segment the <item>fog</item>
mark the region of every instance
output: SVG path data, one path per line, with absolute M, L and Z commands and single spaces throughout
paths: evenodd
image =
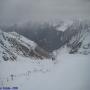
M 75 18 L 88 19 L 90 18 L 90 0 L 0 0 L 0 24 L 12 24 L 16 23 L 29 21 L 42 22 L 48 21 L 51 22 L 60 20 L 64 19 L 68 20 L 69 19 Z

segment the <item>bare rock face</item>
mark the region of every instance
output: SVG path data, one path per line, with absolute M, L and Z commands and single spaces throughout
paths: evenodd
M 36 51 L 37 55 L 42 56 L 42 58 L 52 58 L 51 53 L 50 53 L 42 48 L 38 46 L 35 48 L 35 53 Z

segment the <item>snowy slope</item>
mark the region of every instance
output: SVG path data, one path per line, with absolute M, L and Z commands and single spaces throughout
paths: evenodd
M 59 51 L 57 58 L 57 60 L 56 64 L 53 62 L 49 60 L 37 61 L 33 60 L 28 61 L 28 58 L 26 62 L 26 58 L 22 58 L 21 61 L 15 62 L 0 63 L 0 78 L 1 76 L 0 82 L 0 86 L 7 86 L 11 87 L 16 86 L 20 89 L 18 90 L 89 90 L 89 81 L 90 75 L 89 77 L 90 70 L 89 72 L 90 64 L 90 60 L 89 62 L 90 55 L 86 56 L 88 55 L 72 54 L 68 54 L 66 49 L 61 49 L 63 50 Z M 10 76 L 13 75 L 13 78 Z M 2 67 L 3 69 L 3 70 L 1 69 Z
M 0 58 L 2 58 L 1 61 L 3 59 L 5 61 L 10 60 L 14 60 L 12 61 L 17 60 L 18 60 L 18 56 L 21 57 L 19 56 L 23 57 L 27 57 L 32 58 L 30 57 L 38 58 L 42 58 L 46 57 L 44 54 L 47 54 L 47 58 L 48 56 L 49 57 L 47 52 L 46 52 L 42 49 L 34 42 L 17 33 L 15 32 L 11 32 L 5 33 L 7 32 L 0 31 L 0 55 L 1 57 Z M 42 54 L 43 53 L 43 56 Z

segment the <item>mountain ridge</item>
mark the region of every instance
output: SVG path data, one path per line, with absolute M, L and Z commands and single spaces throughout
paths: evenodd
M 1 52 L 0 56 L 2 53 L 2 57 L 5 61 L 10 60 L 14 60 L 12 61 L 16 60 L 18 55 L 26 57 L 31 57 L 29 58 L 35 57 L 39 59 L 40 58 L 41 59 L 46 58 L 50 58 L 49 53 L 48 53 L 43 49 L 39 47 L 36 43 L 30 40 L 19 34 L 15 32 L 4 32 L 0 30 L 0 54 Z

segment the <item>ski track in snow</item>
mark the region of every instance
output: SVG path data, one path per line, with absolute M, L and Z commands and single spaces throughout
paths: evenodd
M 50 61 L 46 60 L 36 60 L 28 58 L 21 57 L 20 56 L 18 60 L 19 60 L 21 61 L 16 61 L 12 62 L 14 61 L 2 62 L 0 64 L 0 72 L 1 70 L 0 77 L 0 85 L 2 86 L 6 86 L 7 84 L 8 83 L 12 81 L 16 80 L 20 78 L 26 77 L 30 78 L 30 76 L 34 73 L 38 73 L 39 72 L 44 73 L 49 72 L 49 71 L 53 64 L 51 62 L 53 61 L 49 60 Z

